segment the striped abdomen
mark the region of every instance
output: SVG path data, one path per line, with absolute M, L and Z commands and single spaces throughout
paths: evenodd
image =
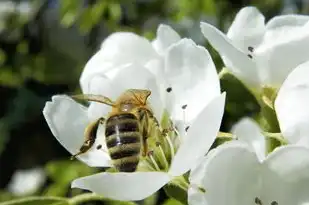
M 133 114 L 129 113 L 121 113 L 123 114 L 114 115 L 107 119 L 105 132 L 107 148 L 108 148 L 110 156 L 116 169 L 121 172 L 134 172 L 136 169 L 139 162 L 140 155 L 141 149 L 141 135 L 137 118 Z

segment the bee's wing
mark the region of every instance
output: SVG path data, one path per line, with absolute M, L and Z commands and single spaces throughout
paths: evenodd
M 114 106 L 115 104 L 112 100 L 107 97 L 101 95 L 87 94 L 83 94 L 79 95 L 75 95 L 71 96 L 73 99 L 82 100 L 92 101 L 102 103 L 107 105 Z
M 151 95 L 151 91 L 150 90 L 138 89 L 130 89 L 126 91 L 126 95 L 127 94 L 131 96 L 134 96 L 136 100 L 137 100 L 142 104 L 146 104 L 147 98 Z

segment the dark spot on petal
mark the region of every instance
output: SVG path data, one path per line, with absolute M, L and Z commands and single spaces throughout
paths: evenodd
M 98 150 L 102 148 L 102 145 L 100 144 L 98 145 L 97 145 L 96 149 Z
M 182 106 L 182 109 L 186 109 L 187 108 L 187 104 L 186 104 Z
M 252 59 L 254 57 L 250 54 L 247 55 L 247 56 Z
M 251 46 L 249 46 L 248 49 L 251 53 L 252 52 L 254 51 L 254 48 Z
M 254 202 L 255 200 L 255 204 L 260 205 L 262 205 L 262 201 L 257 197 L 256 196 Z
M 272 200 L 271 205 L 278 205 L 278 202 L 274 201 L 273 202 Z
M 167 92 L 171 92 L 172 91 L 172 87 L 168 87 L 166 90 Z
M 190 127 L 191 126 L 187 126 L 185 129 L 186 133 Z

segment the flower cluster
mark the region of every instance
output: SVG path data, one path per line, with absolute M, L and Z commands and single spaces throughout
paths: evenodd
M 212 146 L 217 138 L 224 134 L 219 131 L 224 110 L 226 92 L 221 93 L 219 76 L 212 58 L 205 48 L 196 44 L 190 39 L 182 38 L 168 25 L 160 25 L 155 39 L 150 41 L 133 33 L 125 32 L 117 32 L 106 38 L 98 51 L 87 63 L 80 78 L 80 82 L 83 93 L 104 96 L 115 100 L 128 89 L 144 89 L 152 91 L 148 102 L 161 130 L 172 128 L 166 135 L 153 143 L 145 157 L 141 157 L 137 170 L 133 172 L 115 172 L 113 161 L 110 156 L 105 137 L 105 124 L 99 124 L 93 146 L 86 152 L 76 157 L 90 166 L 111 168 L 108 171 L 77 179 L 72 182 L 72 187 L 85 189 L 112 199 L 125 200 L 141 200 L 151 195 L 162 187 L 176 187 L 186 191 L 189 205 L 209 204 L 222 205 L 241 205 L 256 204 L 260 205 L 305 204 L 309 203 L 309 120 L 309 111 L 306 105 L 309 103 L 309 51 L 309 16 L 293 15 L 286 15 L 275 17 L 266 23 L 263 15 L 255 7 L 247 7 L 240 10 L 227 33 L 223 33 L 213 26 L 205 22 L 201 22 L 201 31 L 209 42 L 219 53 L 225 64 L 224 71 L 233 74 L 250 90 L 262 107 L 267 107 L 275 117 L 280 129 L 275 133 L 264 130 L 253 120 L 246 118 L 237 123 L 232 130 L 232 134 L 225 133 L 231 140 L 218 146 Z M 51 102 L 47 102 L 43 113 L 54 136 L 72 155 L 76 154 L 85 140 L 84 133 L 88 125 L 103 117 L 109 116 L 112 110 L 110 106 L 97 102 L 90 102 L 87 108 L 65 95 L 58 95 L 53 97 Z M 269 139 L 275 139 L 282 144 L 274 149 L 268 149 Z

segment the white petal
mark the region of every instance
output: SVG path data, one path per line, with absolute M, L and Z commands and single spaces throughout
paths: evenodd
M 269 155 L 263 165 L 268 168 L 269 171 L 264 173 L 263 180 L 263 187 L 262 191 L 263 203 L 270 204 L 272 200 L 277 202 L 281 205 L 300 204 L 309 204 L 309 197 L 308 193 L 309 187 L 309 149 L 304 147 L 291 145 L 292 146 L 281 147 L 277 149 Z
M 107 97 L 114 101 L 118 98 L 120 94 L 124 91 L 122 87 L 116 82 L 109 79 L 108 78 L 101 75 L 99 75 L 92 78 L 90 83 L 89 90 L 89 94 L 93 94 L 106 96 Z M 94 121 L 101 117 L 106 117 L 111 110 L 111 106 L 96 102 L 91 102 L 89 107 L 88 110 L 88 116 L 90 121 Z
M 244 118 L 238 122 L 233 126 L 232 133 L 234 133 L 240 141 L 243 141 L 247 143 L 253 149 L 254 149 L 258 158 L 261 162 L 265 159 L 266 151 L 266 146 L 265 137 L 262 135 L 260 127 L 252 120 L 248 118 Z
M 183 120 L 183 111 L 182 106 L 187 105 L 185 118 L 188 123 L 192 121 L 199 113 L 211 100 L 220 95 L 220 86 L 217 72 L 211 57 L 206 49 L 197 45 L 191 40 L 187 39 L 183 39 L 169 49 L 167 55 L 165 65 L 166 70 L 165 77 L 169 86 L 172 88 L 172 92 L 165 94 L 174 96 L 175 103 L 172 111 L 170 111 L 172 119 L 177 120 Z
M 207 205 L 207 203 L 206 199 L 204 195 L 204 193 L 203 193 L 196 188 L 190 187 L 188 190 L 188 204 L 191 205 Z
M 227 32 L 227 37 L 231 39 L 233 44 L 239 49 L 243 51 L 244 52 L 250 53 L 248 49 L 249 45 L 250 46 L 254 48 L 260 43 L 263 37 L 263 35 L 265 31 L 265 18 L 256 7 L 245 7 L 239 11 L 236 16 L 232 24 L 229 29 L 228 34 Z
M 158 190 L 166 184 L 170 179 L 166 173 L 162 172 L 136 172 L 132 173 L 101 173 L 77 179 L 72 182 L 72 188 L 77 188 L 86 189 L 91 191 L 97 194 L 100 194 L 107 198 L 126 201 L 131 200 L 141 200 L 149 196 Z
M 163 54 L 165 54 L 164 53 L 168 47 L 177 42 L 181 39 L 178 33 L 175 31 L 169 26 L 168 25 L 160 24 L 157 30 L 157 35 L 156 39 L 152 42 L 153 47 L 155 48 L 158 53 Z
M 84 131 L 88 124 L 87 109 L 80 105 L 70 98 L 66 96 L 53 96 L 52 102 L 47 102 L 44 108 L 43 113 L 46 120 L 53 134 L 56 138 L 72 155 L 77 153 L 84 141 Z M 111 166 L 109 157 L 107 153 L 96 149 L 94 145 L 87 153 L 78 156 L 78 160 L 79 159 L 84 162 L 90 166 L 103 166 Z
M 240 50 L 234 46 L 230 39 L 229 39 L 223 33 L 213 26 L 207 23 L 202 22 L 201 25 L 202 33 L 213 47 L 217 50 L 225 62 L 226 66 L 230 69 L 233 74 L 245 82 L 245 83 L 254 87 L 259 87 L 259 80 L 255 62 L 251 59 L 244 53 Z
M 136 62 L 142 64 L 142 65 L 155 58 L 158 58 L 158 55 L 154 49 L 149 41 L 143 37 L 137 35 L 133 33 L 125 32 L 116 32 L 111 35 L 102 43 L 101 48 L 87 63 L 81 76 L 80 81 L 83 91 L 87 93 L 87 86 L 92 77 L 98 74 L 104 74 L 104 72 L 118 67 L 130 63 Z
M 245 144 L 233 142 L 222 145 L 211 151 L 204 161 L 206 163 L 204 177 L 204 187 L 206 191 L 205 196 L 208 203 L 218 205 L 240 205 L 255 204 L 254 201 L 255 197 L 259 195 L 259 178 L 260 164 L 254 152 Z
M 105 54 L 103 50 L 99 50 L 97 53 L 92 56 L 86 64 L 84 69 L 81 75 L 80 80 L 81 90 L 82 88 L 83 93 L 90 93 L 90 85 L 91 79 L 95 76 L 100 75 L 105 78 L 104 73 L 107 71 L 115 68 L 113 62 L 107 61 L 104 56 Z
M 281 131 L 283 134 L 283 136 L 293 143 L 297 143 L 301 138 L 306 139 L 305 141 L 309 142 L 309 111 L 308 107 L 309 101 L 309 61 L 294 69 L 290 74 L 280 89 L 278 93 L 277 97 L 275 101 L 275 107 L 279 122 Z
M 299 28 L 295 27 L 288 26 L 284 26 L 271 31 L 267 31 L 266 37 L 268 40 L 262 44 L 259 48 L 255 50 L 255 54 L 259 62 L 261 69 L 268 70 L 269 74 L 268 79 L 264 83 L 270 86 L 279 87 L 283 82 L 290 72 L 297 66 L 305 61 L 309 60 L 309 53 L 306 51 L 309 46 L 309 28 L 304 26 Z M 284 57 L 288 56 L 288 58 Z
M 222 95 L 216 98 L 207 105 L 197 117 L 192 124 L 192 125 L 188 130 L 188 135 L 184 141 L 180 146 L 173 160 L 170 168 L 169 173 L 174 176 L 178 176 L 182 174 L 195 167 L 200 158 L 206 154 L 213 143 L 216 137 L 219 130 L 223 114 L 225 101 L 225 92 Z
M 272 29 L 273 29 L 284 26 L 301 26 L 308 22 L 309 18 L 309 16 L 305 15 L 300 15 L 290 14 L 288 15 L 284 15 L 276 16 L 267 22 L 266 26 L 267 30 Z

